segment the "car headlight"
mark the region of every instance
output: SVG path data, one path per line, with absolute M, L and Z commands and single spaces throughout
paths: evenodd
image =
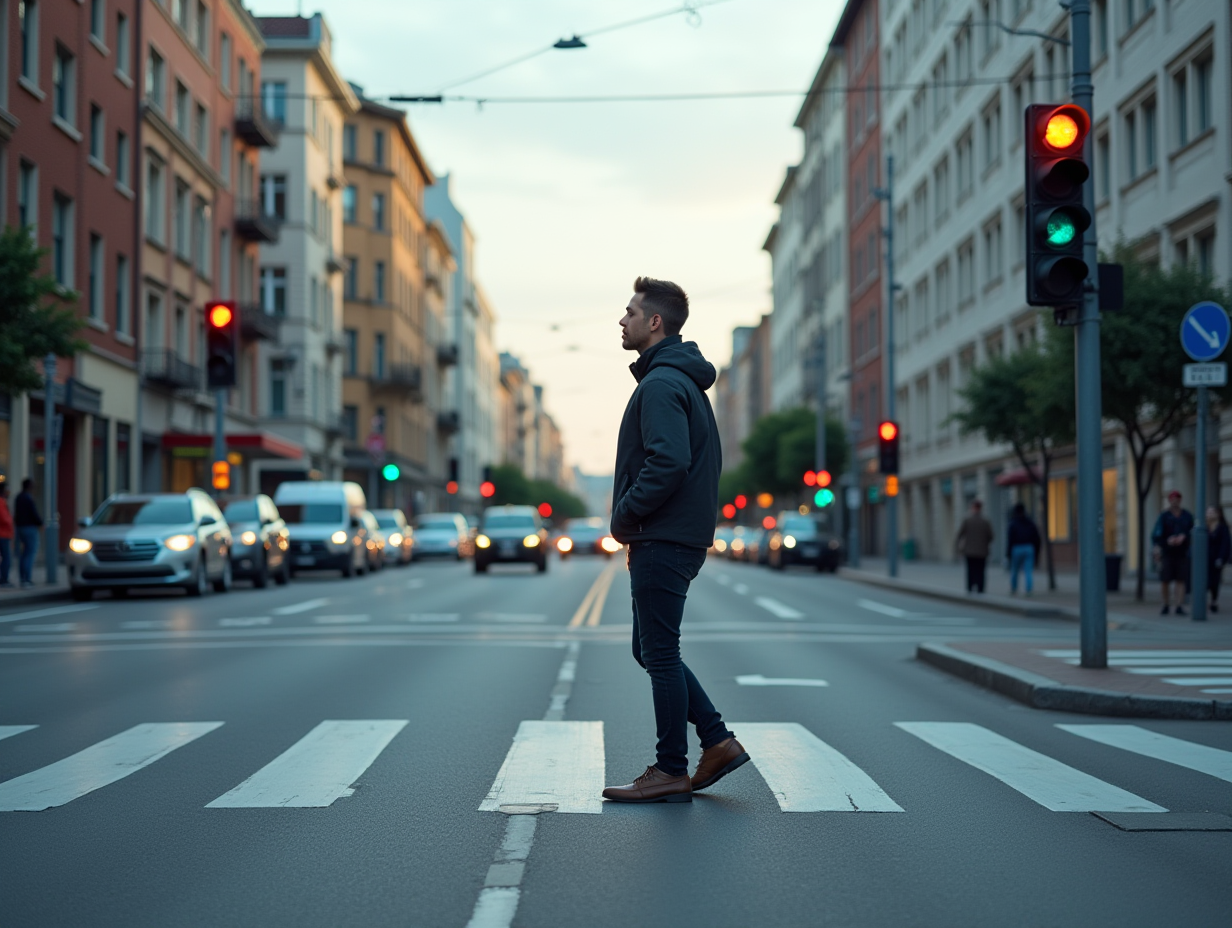
M 523 542 L 523 546 L 530 548 L 537 547 L 540 543 L 540 537 L 536 534 L 532 534 L 524 537 Z
M 491 543 L 490 539 L 486 535 L 480 534 L 475 538 L 475 543 L 478 548 L 485 549 L 489 547 Z
M 796 539 L 790 535 L 785 535 L 782 542 L 783 546 L 790 549 L 796 547 Z
M 347 533 L 341 529 L 332 534 L 330 538 L 331 542 L 337 545 L 342 545 L 346 543 L 347 539 Z
M 186 551 L 195 544 L 197 539 L 194 535 L 182 534 L 171 536 L 164 541 L 164 545 L 171 550 L 179 552 Z
M 558 539 L 556 546 L 560 552 L 565 553 L 571 551 L 573 547 L 573 543 L 571 539 L 567 537 L 562 537 Z
M 93 547 L 92 542 L 83 538 L 74 537 L 69 540 L 68 546 L 71 551 L 77 554 L 84 554 L 89 552 Z
M 250 546 L 255 545 L 257 541 L 257 536 L 255 532 L 251 531 L 245 531 L 240 535 L 240 540 L 243 545 Z
M 394 532 L 390 535 L 388 539 L 389 544 L 394 545 L 401 545 L 403 541 L 403 536 L 399 533 Z
M 725 552 L 727 548 L 726 542 L 722 539 L 716 539 L 714 543 L 714 547 L 716 552 L 721 553 Z
M 615 553 L 621 550 L 622 544 L 611 536 L 605 536 L 601 542 L 601 546 L 604 551 L 608 553 Z
M 743 541 L 739 539 L 732 540 L 731 547 L 732 552 L 738 552 L 744 550 L 745 545 Z

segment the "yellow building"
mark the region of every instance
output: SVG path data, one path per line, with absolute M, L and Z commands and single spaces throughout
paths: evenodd
M 446 241 L 443 261 L 440 253 L 441 235 L 431 232 L 423 212 L 423 190 L 435 181 L 411 134 L 404 113 L 361 97 L 361 109 L 346 122 L 343 134 L 344 181 L 343 198 L 344 245 L 343 418 L 347 478 L 365 487 L 372 507 L 396 507 L 416 512 L 427 508 L 444 486 L 443 460 L 438 448 L 440 360 L 448 364 L 447 351 L 438 359 L 439 333 L 443 333 L 443 288 L 449 272 L 438 269 L 451 261 Z

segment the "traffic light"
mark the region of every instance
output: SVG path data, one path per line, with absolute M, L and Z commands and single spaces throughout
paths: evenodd
M 878 428 L 879 446 L 879 472 L 883 474 L 897 474 L 899 467 L 899 430 L 897 424 L 888 420 L 880 423 Z
M 492 470 L 491 466 L 485 466 L 483 470 L 483 479 L 480 485 L 480 493 L 481 497 L 488 499 L 494 496 L 496 492 L 496 488 L 492 478 Z
M 818 470 L 815 475 L 815 481 L 817 487 L 824 488 L 830 486 L 832 479 L 830 472 L 826 470 Z
M 729 503 L 722 506 L 722 513 L 724 518 L 728 520 L 733 520 L 736 516 L 736 508 L 733 504 Z
M 551 505 L 547 502 L 543 502 L 537 507 L 539 515 L 543 518 L 547 518 L 551 517 L 553 511 Z
M 387 463 L 382 470 L 382 475 L 385 480 L 390 482 L 395 481 L 400 477 L 400 469 L 398 465 L 394 463 Z
M 747 505 L 747 497 L 743 494 L 739 494 L 734 498 L 734 503 L 737 509 L 744 509 Z
M 239 322 L 236 304 L 232 301 L 213 301 L 205 305 L 206 331 L 206 349 L 207 387 L 212 390 L 234 387 L 237 383 L 237 367 Z
M 1084 186 L 1091 176 L 1083 157 L 1084 144 L 1091 127 L 1090 117 L 1084 109 L 1074 104 L 1042 105 L 1029 105 L 1025 110 L 1026 160 L 1025 198 L 1026 280 L 1026 302 L 1033 306 L 1067 306 L 1081 303 L 1085 281 L 1090 270 L 1084 259 L 1083 233 L 1091 224 L 1091 217 L 1084 205 Z
M 454 457 L 449 459 L 449 476 L 446 485 L 446 492 L 450 495 L 456 495 L 458 491 L 459 467 L 458 459 Z
M 814 504 L 820 508 L 824 508 L 832 504 L 835 500 L 835 496 L 832 490 L 825 488 L 817 491 L 814 497 Z
M 886 477 L 885 492 L 886 497 L 895 497 L 899 495 L 899 479 L 897 475 L 892 474 Z
M 805 472 L 803 479 L 804 485 L 811 487 L 817 485 L 817 474 L 813 471 L 810 470 Z
M 230 477 L 230 465 L 226 460 L 213 461 L 212 468 L 212 485 L 215 490 L 220 491 L 225 491 L 230 489 L 231 482 Z

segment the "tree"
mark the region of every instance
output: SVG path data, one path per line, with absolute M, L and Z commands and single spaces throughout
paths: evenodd
M 47 251 L 37 248 L 28 230 L 6 227 L 0 234 L 0 393 L 15 395 L 42 388 L 44 379 L 35 363 L 49 353 L 63 358 L 85 348 L 85 343 L 73 337 L 82 324 L 71 308 L 77 294 L 65 290 L 49 275 L 39 273 L 39 266 Z
M 497 491 L 491 500 L 491 505 L 525 505 L 538 506 L 546 501 L 552 508 L 552 517 L 556 520 L 584 517 L 589 513 L 585 502 L 575 495 L 558 487 L 549 481 L 528 479 L 517 465 L 503 464 L 492 468 L 492 480 Z
M 979 433 L 991 444 L 1009 444 L 1032 483 L 1041 489 L 1039 521 L 1043 527 L 1049 589 L 1056 590 L 1055 568 L 1047 521 L 1051 465 L 1058 447 L 1073 443 L 1075 418 L 1073 368 L 1064 364 L 1055 352 L 1033 344 L 1013 354 L 992 357 L 986 364 L 972 370 L 959 395 L 966 407 L 952 416 L 964 434 Z
M 759 418 L 742 444 L 745 460 L 743 465 L 746 490 L 779 494 L 800 493 L 804 471 L 815 469 L 816 413 L 802 407 L 768 414 Z M 845 469 L 848 452 L 846 433 L 841 423 L 828 418 L 825 425 L 827 467 L 831 473 L 840 473 Z
M 1116 421 L 1124 431 L 1134 463 L 1134 479 L 1139 515 L 1135 544 L 1139 559 L 1135 598 L 1144 599 L 1147 525 L 1146 501 L 1157 474 L 1158 458 L 1147 459 L 1153 450 L 1175 435 L 1193 418 L 1196 410 L 1196 391 L 1182 386 L 1182 366 L 1189 361 L 1180 344 L 1179 327 L 1189 306 L 1207 299 L 1227 307 L 1232 294 L 1191 265 L 1178 264 L 1166 269 L 1139 259 L 1127 245 L 1118 244 L 1112 259 L 1124 266 L 1124 311 L 1104 314 L 1101 321 L 1101 358 L 1102 412 L 1105 419 Z M 1049 348 L 1068 369 L 1073 370 L 1074 346 L 1071 331 L 1058 329 L 1050 333 Z M 1217 398 L 1228 399 L 1228 389 L 1216 391 Z

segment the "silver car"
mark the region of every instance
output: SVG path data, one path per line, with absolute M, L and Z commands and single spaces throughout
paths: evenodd
M 414 531 L 409 525 L 403 512 L 397 509 L 379 509 L 371 511 L 386 538 L 384 553 L 386 561 L 398 565 L 405 565 L 411 562 L 414 542 Z
M 471 554 L 472 549 L 469 527 L 464 516 L 459 513 L 430 513 L 417 517 L 414 538 L 413 558 L 417 560 L 425 557 L 442 556 L 459 560 Z
M 183 587 L 190 596 L 202 596 L 211 582 L 218 593 L 231 589 L 232 577 L 231 559 L 232 535 L 220 509 L 206 493 L 195 488 L 183 493 L 145 494 L 117 494 L 106 500 L 92 518 L 82 519 L 67 545 L 66 568 L 74 599 L 89 600 L 96 589 L 109 589 L 119 596 L 136 587 Z

